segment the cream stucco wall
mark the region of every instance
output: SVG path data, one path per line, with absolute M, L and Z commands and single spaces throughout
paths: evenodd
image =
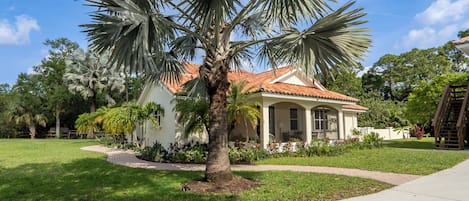
M 293 84 L 297 85 L 306 86 L 306 84 L 299 78 L 297 77 L 299 76 L 291 76 L 283 80 L 281 80 L 281 82 L 289 84 Z
M 173 106 L 171 102 L 173 99 L 173 95 L 163 87 L 152 83 L 151 87 L 144 91 L 143 97 L 140 98 L 140 102 L 143 104 L 150 102 L 154 102 L 161 105 L 164 110 L 164 114 L 161 118 L 160 126 L 156 127 L 149 121 L 145 122 L 143 126 L 143 136 L 146 146 L 151 146 L 157 141 L 162 144 L 165 148 L 169 147 L 169 143 L 174 143 L 175 139 L 176 126 L 175 121 L 175 114 L 173 111 Z M 138 131 L 138 127 L 136 132 L 142 132 Z M 141 133 L 138 134 L 142 135 Z
M 350 138 L 352 137 L 352 133 L 353 129 L 357 129 L 358 128 L 357 113 L 355 112 L 344 112 L 344 127 L 345 139 Z
M 143 136 L 141 129 L 137 127 L 137 135 L 144 137 L 146 147 L 147 146 L 151 146 L 157 141 L 162 144 L 165 148 L 169 148 L 170 143 L 180 142 L 178 143 L 185 143 L 193 141 L 207 142 L 207 132 L 193 134 L 186 138 L 182 135 L 182 128 L 176 121 L 176 117 L 177 113 L 173 111 L 174 105 L 173 98 L 174 100 L 174 95 L 167 90 L 164 86 L 158 85 L 153 84 L 151 87 L 144 91 L 140 99 L 140 103 L 154 102 L 161 105 L 165 111 L 163 117 L 161 117 L 161 124 L 159 127 L 155 127 L 152 123 L 148 121 L 144 123 L 143 130 Z

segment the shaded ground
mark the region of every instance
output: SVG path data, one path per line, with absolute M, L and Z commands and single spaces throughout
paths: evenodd
M 253 180 L 247 179 L 240 177 L 235 177 L 229 182 L 208 182 L 200 180 L 195 180 L 183 185 L 181 188 L 182 191 L 187 190 L 196 193 L 238 193 L 256 188 L 260 186 L 260 183 Z

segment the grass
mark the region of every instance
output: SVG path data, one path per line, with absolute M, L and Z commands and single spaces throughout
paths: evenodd
M 285 171 L 251 172 L 234 172 L 238 175 L 260 181 L 263 186 L 240 194 L 196 194 L 180 191 L 181 184 L 202 177 L 204 172 L 163 171 L 131 168 L 111 164 L 107 162 L 104 154 L 82 151 L 79 147 L 95 144 L 93 141 L 79 140 L 0 140 L 0 200 L 140 200 L 334 200 L 376 192 L 390 187 L 390 185 L 367 179 L 326 174 L 290 172 Z
M 366 170 L 389 172 L 422 175 L 430 174 L 453 166 L 469 158 L 469 153 L 458 151 L 417 150 L 390 148 L 384 148 L 380 149 L 354 150 L 339 156 L 327 157 L 292 158 L 274 158 L 258 161 L 257 164 L 268 164 L 291 165 L 320 166 L 325 166 L 349 168 L 354 168 Z
M 433 137 L 429 137 L 427 138 L 425 137 L 420 140 L 418 140 L 415 138 L 407 139 L 391 140 L 385 141 L 388 143 L 384 145 L 387 147 L 398 148 L 423 149 L 434 149 L 435 147 L 435 140 Z

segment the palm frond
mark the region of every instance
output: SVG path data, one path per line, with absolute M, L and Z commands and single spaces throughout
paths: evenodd
M 296 64 L 305 69 L 306 74 L 328 74 L 329 67 L 344 63 L 355 65 L 357 60 L 359 60 L 367 50 L 370 45 L 371 41 L 368 34 L 369 30 L 364 28 L 353 28 L 354 26 L 362 24 L 367 21 L 359 19 L 365 15 L 361 9 L 355 9 L 349 12 L 344 12 L 354 4 L 354 2 L 350 2 L 332 13 L 318 20 L 309 28 L 301 32 L 293 28 L 287 31 L 278 39 L 264 44 L 259 53 L 261 57 L 274 67 L 280 64 Z
M 197 25 L 200 26 L 202 34 L 210 30 L 221 30 L 221 25 L 225 24 L 226 21 L 232 19 L 234 16 L 234 11 L 236 11 L 236 6 L 242 6 L 241 2 L 238 0 L 223 1 L 217 0 L 203 0 L 205 1 L 197 0 L 182 0 L 179 5 L 182 9 L 184 14 L 190 16 L 195 20 L 191 21 L 193 27 Z
M 82 25 L 90 39 L 91 47 L 101 53 L 111 49 L 111 62 L 119 68 L 128 68 L 130 73 L 157 73 L 147 77 L 158 80 L 163 79 L 177 79 L 179 75 L 180 70 L 172 71 L 167 74 L 160 67 L 168 67 L 166 59 L 170 59 L 169 63 L 174 63 L 172 57 L 168 57 L 164 50 L 169 47 L 170 42 L 175 38 L 175 28 L 172 26 L 171 19 L 160 13 L 159 9 L 162 5 L 163 1 L 141 0 L 104 0 L 100 1 L 88 0 L 89 5 L 98 8 L 92 15 L 93 23 Z M 178 69 L 182 68 L 179 65 Z
M 266 20 L 268 24 L 278 24 L 282 28 L 286 28 L 291 26 L 291 24 L 295 24 L 300 21 L 310 21 L 310 19 L 318 19 L 322 18 L 325 14 L 331 11 L 331 7 L 328 5 L 327 0 L 316 0 L 312 1 L 298 0 L 261 0 L 263 4 L 261 10 L 265 11 Z

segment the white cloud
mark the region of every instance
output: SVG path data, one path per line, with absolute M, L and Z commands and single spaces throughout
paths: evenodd
M 469 8 L 469 0 L 437 0 L 431 4 L 426 10 L 416 15 L 415 18 L 417 21 L 425 25 L 444 24 L 450 22 L 454 22 L 459 20 L 463 18 Z
M 421 48 L 421 49 L 434 47 L 442 45 L 447 42 L 454 39 L 455 35 L 458 31 L 462 29 L 460 25 L 455 24 L 451 24 L 438 29 L 430 27 L 426 27 L 419 29 L 414 29 L 410 30 L 408 34 L 404 36 L 400 44 L 396 48 L 400 49 L 402 48 L 406 49 L 415 48 Z
M 31 31 L 38 31 L 40 28 L 36 20 L 36 19 L 30 17 L 25 15 L 16 16 L 15 25 L 12 25 L 8 20 L 4 19 L 0 20 L 0 44 L 15 45 L 29 44 L 29 37 Z

